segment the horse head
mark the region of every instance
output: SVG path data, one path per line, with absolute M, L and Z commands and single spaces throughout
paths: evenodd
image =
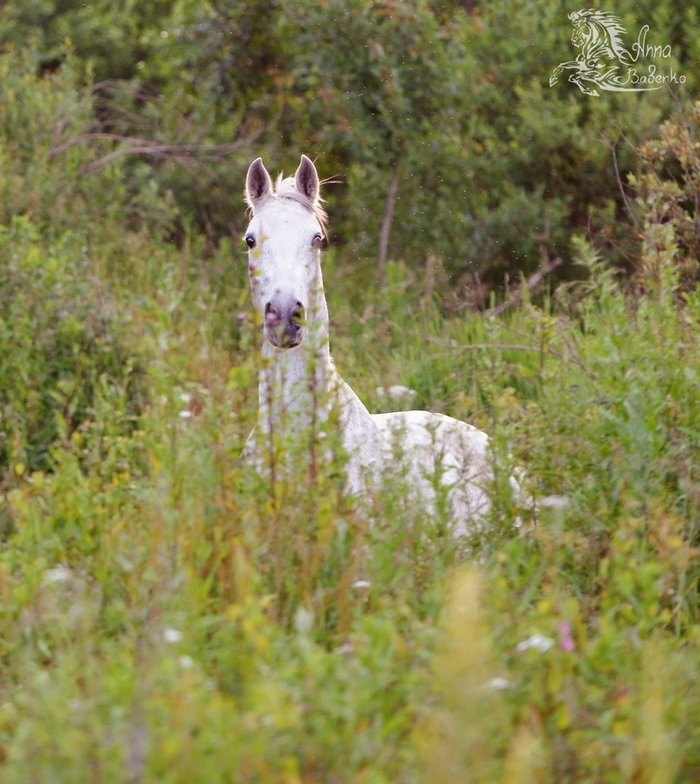
M 248 273 L 253 304 L 262 318 L 266 343 L 278 349 L 294 349 L 301 345 L 310 329 L 327 338 L 328 319 L 320 268 L 320 250 L 325 240 L 325 214 L 320 205 L 320 183 L 314 163 L 304 154 L 293 178 L 278 178 L 275 186 L 260 157 L 250 165 L 247 175 L 245 195 L 253 216 L 244 236 L 248 249 Z

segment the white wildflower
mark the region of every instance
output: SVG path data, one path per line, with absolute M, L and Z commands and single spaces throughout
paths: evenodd
M 511 687 L 511 681 L 507 678 L 501 676 L 497 676 L 490 679 L 485 684 L 487 688 L 495 690 L 503 690 L 507 689 Z
M 548 651 L 553 646 L 554 642 L 552 639 L 540 634 L 534 634 L 519 643 L 516 647 L 516 652 L 523 652 L 532 649 L 542 653 Z
M 167 643 L 172 644 L 180 642 L 182 639 L 182 632 L 176 629 L 172 628 L 168 628 L 163 631 L 163 640 Z
M 396 384 L 385 387 L 380 386 L 376 387 L 376 393 L 381 402 L 385 404 L 389 404 L 402 405 L 409 408 L 414 402 L 417 396 L 417 392 L 411 388 L 401 385 Z
M 313 625 L 313 613 L 305 608 L 299 607 L 295 613 L 294 622 L 295 630 L 301 635 L 306 637 L 311 630 Z
M 73 576 L 71 571 L 66 565 L 59 565 L 46 571 L 43 578 L 43 582 L 47 584 L 64 583 L 69 581 Z
M 548 508 L 556 510 L 564 509 L 570 506 L 571 500 L 568 496 L 558 495 L 550 495 L 541 499 L 539 503 L 542 508 Z

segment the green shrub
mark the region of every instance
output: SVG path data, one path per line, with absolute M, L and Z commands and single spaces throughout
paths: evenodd
M 43 244 L 35 227 L 25 218 L 17 217 L 9 226 L 0 228 L 0 409 L 2 420 L 2 448 L 0 452 L 0 468 L 5 486 L 13 475 L 47 470 L 51 464 L 51 451 L 60 444 L 67 445 L 76 433 L 88 431 L 94 426 L 105 428 L 102 437 L 129 434 L 135 427 L 145 394 L 140 371 L 124 340 L 124 333 L 113 306 L 100 283 L 91 273 L 84 243 L 78 234 L 67 233 L 50 244 Z M 110 407 L 110 422 L 96 422 L 99 407 Z
M 671 258 L 681 288 L 692 291 L 700 278 L 700 158 L 698 136 L 700 121 L 700 101 L 691 108 L 675 112 L 672 118 L 660 126 L 660 138 L 647 141 L 638 149 L 643 168 L 638 176 L 630 175 L 630 184 L 636 192 L 637 223 L 641 225 L 642 248 L 637 281 L 658 293 L 663 284 L 661 277 L 665 272 L 665 263 Z

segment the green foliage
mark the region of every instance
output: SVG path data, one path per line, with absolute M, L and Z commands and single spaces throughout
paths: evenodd
M 61 442 L 65 443 L 81 432 L 95 427 L 100 440 L 128 434 L 134 427 L 145 394 L 136 362 L 129 354 L 124 341 L 124 331 L 105 298 L 101 282 L 91 275 L 80 236 L 68 233 L 54 243 L 42 243 L 34 226 L 25 219 L 17 217 L 8 227 L 0 227 L 0 408 L 2 420 L 2 447 L 0 465 L 4 485 L 28 471 L 46 470 L 50 465 L 50 451 Z M 100 447 L 95 445 L 94 461 L 104 456 Z M 110 422 L 96 422 L 109 409 Z
M 16 54 L 12 52 L 0 55 L 0 99 L 3 109 L 0 115 L 0 217 L 5 224 L 15 215 L 24 215 L 30 218 L 40 230 L 60 236 L 63 231 L 96 231 L 101 224 L 111 227 L 115 222 L 152 231 L 163 231 L 171 226 L 177 214 L 165 190 L 160 190 L 151 170 L 126 159 L 99 128 L 95 115 L 95 96 L 84 83 L 91 71 L 71 56 L 57 73 L 39 74 L 39 54 L 32 49 Z
M 618 3 L 615 10 L 628 31 L 624 43 L 630 51 L 642 24 L 650 25 L 648 44 L 671 47 L 671 56 L 644 57 L 636 67 L 643 74 L 651 67 L 682 75 L 687 82 L 644 93 L 605 93 L 592 99 L 567 82 L 547 86 L 552 68 L 575 55 L 567 12 L 557 0 L 464 4 L 350 0 L 296 3 L 291 6 L 257 0 L 162 3 L 8 3 L 3 10 L 5 48 L 23 50 L 28 39 L 38 46 L 36 64 L 66 60 L 66 47 L 93 68 L 96 95 L 81 98 L 93 114 L 102 152 L 94 166 L 118 160 L 113 186 L 144 195 L 146 182 L 161 197 L 171 192 L 177 207 L 163 216 L 178 237 L 192 219 L 215 241 L 243 225 L 230 206 L 248 162 L 260 152 L 289 171 L 302 150 L 316 157 L 323 171 L 343 178 L 343 186 L 329 190 L 335 239 L 350 257 L 374 257 L 394 180 L 398 186 L 389 236 L 390 255 L 418 270 L 428 258 L 438 258 L 454 279 L 481 279 L 491 289 L 558 256 L 564 261 L 558 274 L 567 280 L 577 275 L 570 238 L 583 230 L 617 267 L 633 269 L 640 250 L 639 233 L 620 192 L 627 175 L 638 176 L 641 161 L 633 152 L 672 111 L 675 100 L 685 103 L 696 87 L 698 8 L 691 3 L 678 10 L 673 3 Z M 76 136 L 66 133 L 64 144 L 76 144 Z
M 176 3 L 172 0 L 151 0 L 147 4 L 132 0 L 121 0 L 117 3 L 100 0 L 88 3 L 77 0 L 24 0 L 20 3 L 4 3 L 0 11 L 0 46 L 23 48 L 28 44 L 39 45 L 42 54 L 40 66 L 48 71 L 56 69 L 64 59 L 66 41 L 71 41 L 83 58 L 95 64 L 95 75 L 98 80 L 131 78 L 151 49 L 151 32 L 158 29 L 161 19 L 171 13 Z
M 697 139 L 700 122 L 700 101 L 687 112 L 683 112 L 660 127 L 661 139 L 645 142 L 638 150 L 644 167 L 639 177 L 630 176 L 630 183 L 638 193 L 636 201 L 642 224 L 642 250 L 640 262 L 640 282 L 657 290 L 662 286 L 661 276 L 666 271 L 664 262 L 671 256 L 682 287 L 691 288 L 700 278 L 700 231 L 700 143 Z

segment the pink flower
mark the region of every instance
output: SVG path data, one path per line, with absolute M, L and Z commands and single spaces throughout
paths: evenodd
M 569 652 L 573 651 L 575 648 L 575 643 L 571 634 L 571 628 L 568 622 L 563 621 L 558 624 L 559 641 L 559 645 L 562 650 Z

